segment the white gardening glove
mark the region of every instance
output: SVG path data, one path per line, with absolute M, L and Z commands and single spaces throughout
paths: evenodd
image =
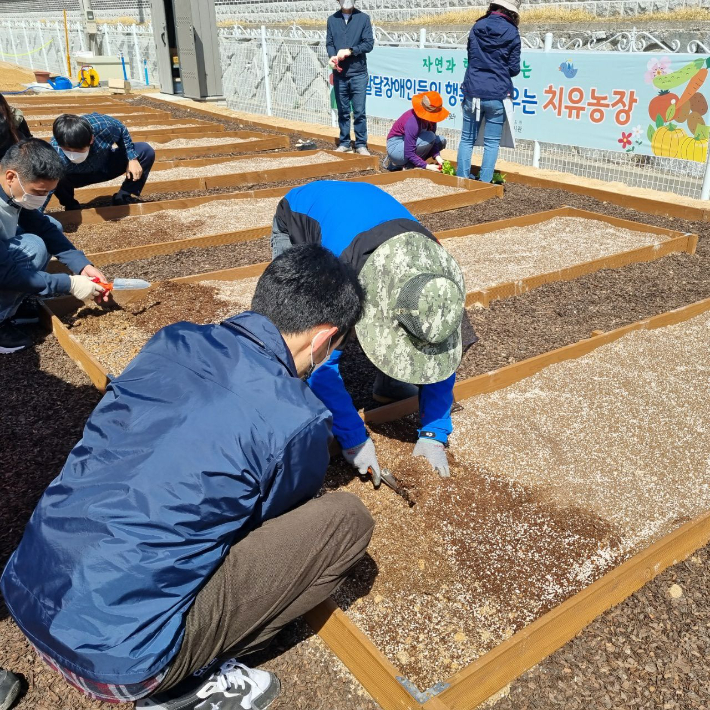
M 450 472 L 449 465 L 444 444 L 434 439 L 428 438 L 419 438 L 413 452 L 413 457 L 422 457 L 426 459 L 432 467 L 442 478 L 450 476 Z
M 440 154 L 435 158 L 436 163 L 440 166 L 443 166 L 444 161 Z
M 343 450 L 343 456 L 347 462 L 349 464 L 357 469 L 361 476 L 365 476 L 370 472 L 372 475 L 374 487 L 379 487 L 381 480 L 381 471 L 376 452 L 374 442 L 368 437 L 363 443 L 355 447 Z
M 89 277 L 80 275 L 73 275 L 69 277 L 71 282 L 70 289 L 70 293 L 76 298 L 84 302 L 88 302 L 100 296 L 104 293 L 104 289 L 98 284 L 92 281 Z
M 350 49 L 342 49 L 338 52 L 337 57 L 339 61 L 341 61 L 346 58 L 350 56 L 351 56 L 352 53 Z
M 338 69 L 337 68 L 338 62 L 339 61 L 337 56 L 334 56 L 329 58 L 329 62 L 328 63 L 330 68 L 334 70 Z
M 427 164 L 426 169 L 439 172 L 441 170 L 441 166 L 438 164 Z

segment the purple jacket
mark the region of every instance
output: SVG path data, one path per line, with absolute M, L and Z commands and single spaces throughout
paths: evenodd
M 416 115 L 412 108 L 401 116 L 394 124 L 387 137 L 388 140 L 393 137 L 404 136 L 404 155 L 406 160 L 416 166 L 425 169 L 428 163 L 418 156 L 416 152 L 417 139 L 423 131 L 430 131 L 436 134 L 437 124 L 433 122 L 423 120 Z M 440 154 L 436 150 L 430 157 L 435 158 Z

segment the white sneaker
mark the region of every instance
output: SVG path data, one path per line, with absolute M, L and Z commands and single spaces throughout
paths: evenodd
M 153 708 L 153 710 L 266 710 L 278 696 L 280 691 L 280 682 L 274 674 L 256 669 L 251 669 L 233 659 L 229 659 L 221 664 L 218 670 L 206 680 L 200 680 L 197 675 L 187 679 L 168 691 L 137 702 L 136 708 Z
M 343 145 L 339 145 L 335 150 L 335 152 L 345 153 L 349 153 L 353 151 L 352 150 L 349 146 Z
M 371 154 L 367 147 L 363 146 L 360 146 L 356 148 L 355 152 L 360 155 L 363 155 L 370 156 Z

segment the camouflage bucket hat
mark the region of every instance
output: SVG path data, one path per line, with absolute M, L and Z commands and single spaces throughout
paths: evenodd
M 462 356 L 461 325 L 465 304 L 465 287 L 462 272 L 453 257 L 437 242 L 418 233 L 408 232 L 388 240 L 369 257 L 360 273 L 360 280 L 367 294 L 363 316 L 356 327 L 359 342 L 371 362 L 388 376 L 412 384 L 432 384 L 448 378 L 458 367 Z

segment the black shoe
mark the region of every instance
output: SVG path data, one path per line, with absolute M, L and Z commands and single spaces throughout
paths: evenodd
M 0 669 L 0 710 L 9 710 L 19 694 L 21 685 L 18 677 L 12 673 L 6 670 Z
M 8 321 L 0 322 L 0 354 L 9 354 L 24 349 L 33 345 L 33 340 L 27 336 L 19 329 L 14 326 Z M 0 710 L 2 710 L 2 706 L 0 706 Z
M 220 710 L 266 710 L 278 696 L 280 689 L 280 682 L 273 673 L 248 668 L 232 659 L 224 662 L 205 680 L 200 671 L 173 688 L 137 702 L 136 709 L 151 708 L 155 710 L 211 710 L 216 707 Z
M 40 310 L 37 301 L 33 298 L 26 298 L 20 305 L 15 314 L 11 317 L 10 321 L 14 326 L 36 324 L 40 322 Z
M 81 202 L 80 204 L 77 200 L 73 200 L 63 205 L 65 211 L 78 210 L 82 209 Z
M 111 202 L 112 206 L 124 206 L 134 204 L 139 204 L 143 202 L 136 196 L 130 194 L 122 195 L 119 193 L 117 193 L 112 196 Z

